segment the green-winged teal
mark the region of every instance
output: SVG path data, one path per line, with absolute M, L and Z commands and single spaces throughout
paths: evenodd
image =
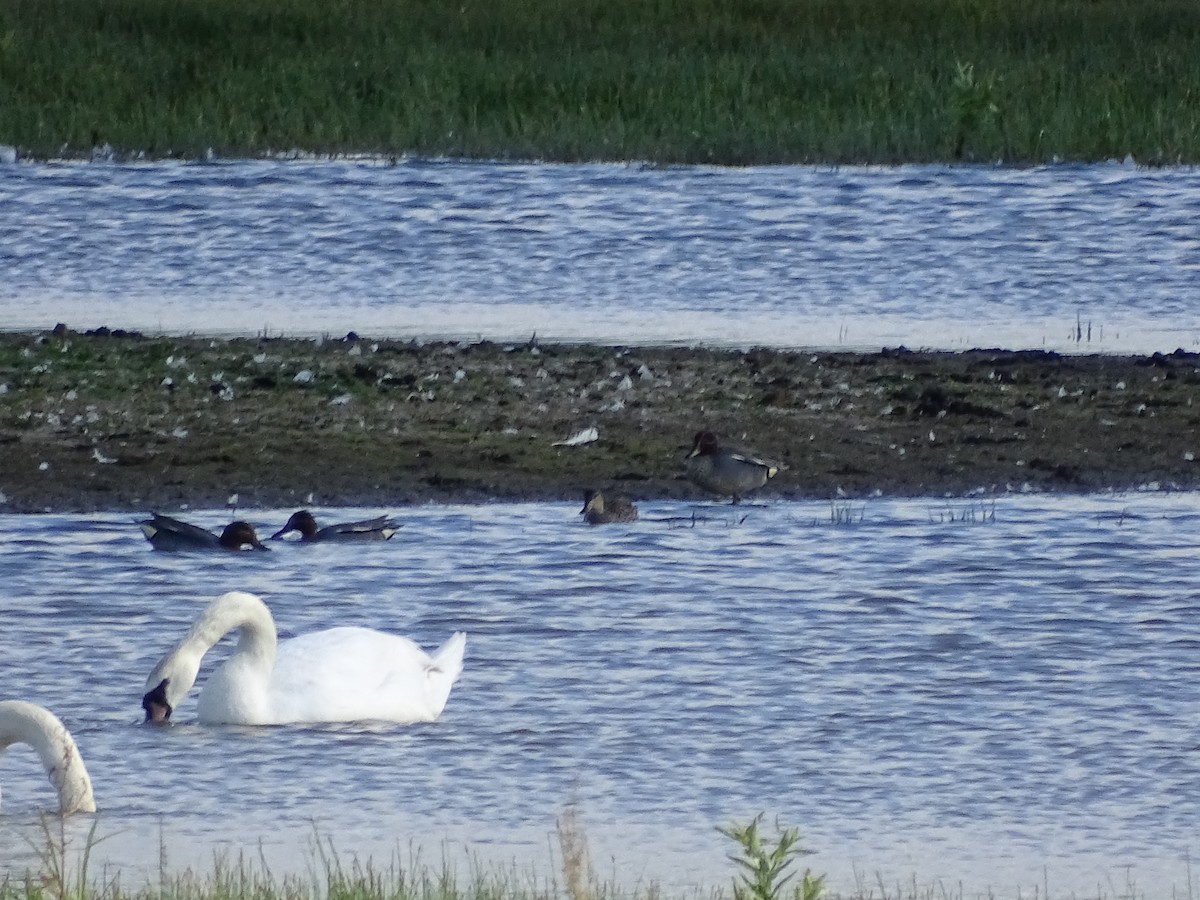
M 265 551 L 270 549 L 260 542 L 253 526 L 244 521 L 235 521 L 226 526 L 219 535 L 204 528 L 158 513 L 152 513 L 152 517 L 148 520 L 138 522 L 142 532 L 155 549 L 166 551 L 210 550 L 226 550 L 235 551 L 248 548 Z
M 334 524 L 319 528 L 314 516 L 307 510 L 300 510 L 291 515 L 284 527 L 270 537 L 274 540 L 292 532 L 300 533 L 302 542 L 326 542 L 331 541 L 344 542 L 389 540 L 400 526 L 395 522 L 386 516 L 380 516 L 372 519 Z
M 722 446 L 715 434 L 710 431 L 700 431 L 694 438 L 693 446 L 686 459 L 688 473 L 691 480 L 702 488 L 723 496 L 730 496 L 735 503 L 746 493 L 761 487 L 783 467 L 779 464 L 764 460 L 744 450 L 730 446 Z
M 581 514 L 587 523 L 593 525 L 622 522 L 632 522 L 638 518 L 637 507 L 625 497 L 619 496 L 610 497 L 607 501 L 601 492 L 596 490 L 585 490 L 584 495 L 584 505 Z

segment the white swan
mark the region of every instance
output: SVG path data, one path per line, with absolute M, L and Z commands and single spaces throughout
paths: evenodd
M 211 602 L 179 644 L 157 664 L 148 678 L 143 703 L 147 721 L 165 720 L 194 684 L 203 655 L 228 632 L 237 629 L 241 633 L 233 655 L 203 684 L 197 713 L 200 723 L 259 725 L 380 720 L 404 723 L 437 719 L 461 670 L 466 636 L 456 631 L 432 657 L 408 638 L 359 627 L 338 627 L 278 642 L 275 624 L 265 603 L 257 595 L 230 591 Z
M 60 814 L 66 815 L 78 812 L 96 812 L 91 782 L 74 740 L 60 720 L 45 708 L 25 701 L 8 700 L 0 702 L 0 753 L 13 743 L 27 743 L 36 750 L 51 782 L 58 794 Z

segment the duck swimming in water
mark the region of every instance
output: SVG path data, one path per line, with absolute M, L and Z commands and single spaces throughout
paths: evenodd
M 342 542 L 372 541 L 389 540 L 401 526 L 386 515 L 366 520 L 334 524 L 319 528 L 314 516 L 307 510 L 300 510 L 291 515 L 284 527 L 270 537 L 276 540 L 291 532 L 299 532 L 301 542 L 335 541 Z
M 638 517 L 638 511 L 635 505 L 625 497 L 615 496 L 606 501 L 605 496 L 599 491 L 587 489 L 584 493 L 584 505 L 580 513 L 588 524 L 593 525 L 636 521 Z
M 248 548 L 265 551 L 270 549 L 260 542 L 253 526 L 244 521 L 235 521 L 226 526 L 219 535 L 204 528 L 158 513 L 152 513 L 152 518 L 138 523 L 146 538 L 157 551 L 221 550 L 238 551 Z

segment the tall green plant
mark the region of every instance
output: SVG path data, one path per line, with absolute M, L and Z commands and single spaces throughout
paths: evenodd
M 761 813 L 745 825 L 732 824 L 718 830 L 739 845 L 740 854 L 728 857 L 743 870 L 733 880 L 733 900 L 820 900 L 824 890 L 825 875 L 813 875 L 810 869 L 805 868 L 799 881 L 791 884 L 791 894 L 784 892 L 797 873 L 788 871 L 797 857 L 809 852 L 799 844 L 799 830 L 794 828 L 778 828 L 772 847 L 772 839 L 761 834 L 760 827 L 763 817 Z

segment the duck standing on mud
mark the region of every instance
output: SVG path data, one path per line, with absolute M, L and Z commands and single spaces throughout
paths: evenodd
M 695 435 L 692 448 L 686 458 L 689 479 L 704 489 L 723 496 L 730 496 L 733 503 L 737 503 L 743 494 L 763 486 L 783 468 L 781 464 L 767 461 L 739 448 L 721 445 L 714 432 L 702 431 Z

